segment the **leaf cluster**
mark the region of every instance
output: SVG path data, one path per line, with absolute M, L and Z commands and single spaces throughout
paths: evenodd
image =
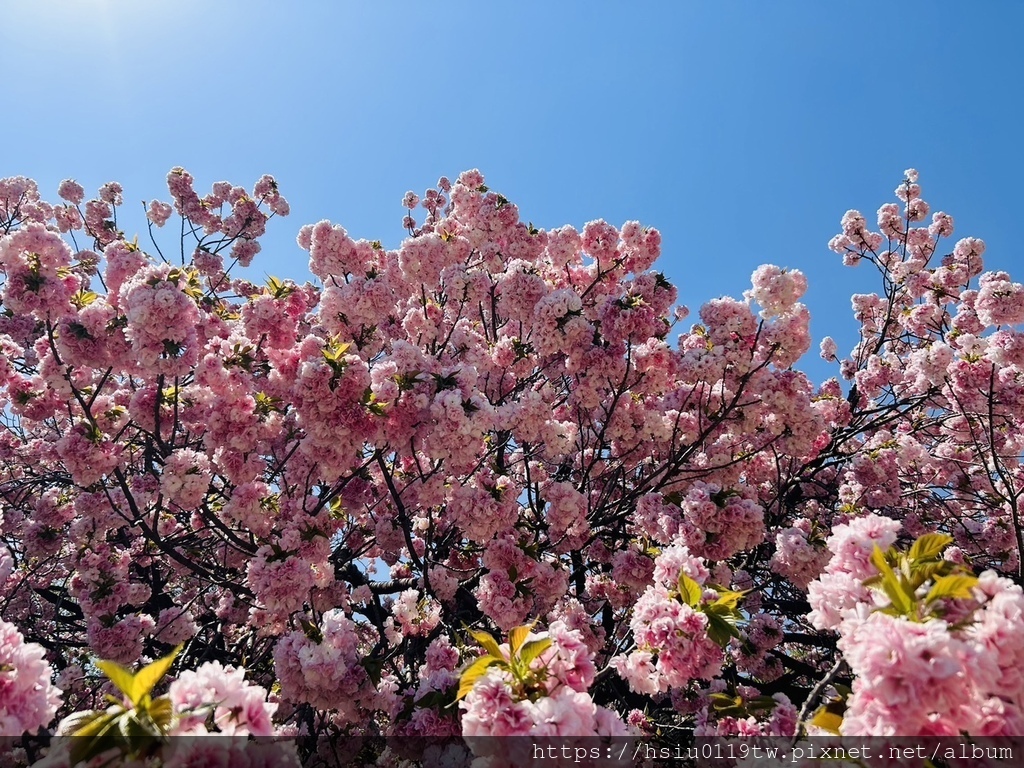
M 707 602 L 703 601 L 704 588 L 682 570 L 677 580 L 678 596 L 682 602 L 697 611 L 704 613 L 708 620 L 707 632 L 710 639 L 724 648 L 732 638 L 740 638 L 738 623 L 744 618 L 739 608 L 739 603 L 750 590 L 734 591 L 715 585 L 710 586 L 718 594 L 714 600 Z
M 938 533 L 928 533 L 918 538 L 906 554 L 891 548 L 885 553 L 875 544 L 871 559 L 879 574 L 864 581 L 865 586 L 880 590 L 890 600 L 890 605 L 880 610 L 885 613 L 919 622 L 932 617 L 942 618 L 945 600 L 969 600 L 973 598 L 972 588 L 977 585 L 978 579 L 967 567 L 942 558 L 942 553 L 953 541 L 952 537 Z
M 509 653 L 505 653 L 495 638 L 487 632 L 479 630 L 470 630 L 470 634 L 486 653 L 469 663 L 461 674 L 456 700 L 460 700 L 469 694 L 478 680 L 494 667 L 511 675 L 514 689 L 525 699 L 538 694 L 546 676 L 546 670 L 533 668 L 532 663 L 553 644 L 550 637 L 527 640 L 532 630 L 532 624 L 512 628 L 508 639 Z
M 69 759 L 71 765 L 90 760 L 102 754 L 116 750 L 122 755 L 134 759 L 151 755 L 165 743 L 174 719 L 171 701 L 166 695 L 153 698 L 152 691 L 169 670 L 183 646 L 179 646 L 170 654 L 147 665 L 135 673 L 112 661 L 97 661 L 96 665 L 126 698 L 128 705 L 112 696 L 106 697 L 111 705 L 107 709 L 78 712 L 67 719 L 61 728 L 67 735 L 72 736 Z

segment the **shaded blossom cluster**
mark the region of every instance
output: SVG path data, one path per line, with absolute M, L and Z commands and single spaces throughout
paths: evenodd
M 0 734 L 15 735 L 27 731 L 35 731 L 50 724 L 61 702 L 61 692 L 50 682 L 54 671 L 44 658 L 45 651 L 40 645 L 26 642 L 16 626 L 0 619 Z

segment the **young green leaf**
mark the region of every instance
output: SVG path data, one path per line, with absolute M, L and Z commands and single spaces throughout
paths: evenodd
M 80 736 L 85 737 L 93 735 L 103 728 L 108 720 L 118 713 L 109 714 L 104 710 L 89 710 L 72 714 L 62 722 L 58 734 L 62 736 Z
M 530 624 L 513 628 L 509 634 L 509 645 L 511 655 L 514 657 L 532 630 L 533 625 L 532 621 Z
M 77 293 L 72 296 L 71 301 L 77 308 L 81 309 L 93 303 L 99 296 L 98 294 L 81 288 Z
M 734 715 L 742 713 L 743 699 L 738 696 L 731 696 L 728 694 L 719 692 L 717 693 L 712 693 L 710 697 L 712 707 L 719 716 L 731 714 Z
M 952 562 L 941 560 L 936 561 L 927 561 L 914 564 L 912 570 L 917 587 L 931 579 L 951 573 L 956 567 Z
M 96 665 L 107 677 L 134 705 L 136 702 L 134 694 L 135 686 L 135 675 L 129 670 L 115 662 L 101 660 L 96 662 Z
M 700 603 L 703 593 L 701 586 L 695 580 L 688 576 L 685 572 L 681 571 L 678 578 L 678 589 L 683 602 L 690 607 L 696 607 Z
M 871 557 L 872 562 L 882 575 L 882 589 L 889 598 L 894 608 L 902 615 L 909 615 L 913 609 L 913 595 L 908 595 L 900 581 L 887 561 L 884 553 L 876 544 Z
M 166 733 L 171 724 L 173 716 L 173 709 L 170 699 L 165 696 L 161 696 L 153 700 L 147 711 L 149 717 L 162 733 Z
M 935 533 L 929 533 L 923 535 L 916 540 L 909 551 L 908 556 L 909 560 L 913 562 L 925 560 L 932 560 L 936 558 L 941 554 L 943 550 L 953 542 L 953 538 L 945 534 Z
M 134 676 L 134 697 L 133 702 L 137 704 L 145 695 L 150 694 L 158 682 L 162 679 L 172 666 L 175 659 L 184 646 L 179 644 L 170 654 L 154 661 L 147 665 Z
M 870 558 L 872 563 L 883 577 L 887 574 L 892 573 L 892 569 L 888 562 L 886 555 L 877 544 L 875 544 Z
M 739 591 L 724 590 L 719 593 L 719 596 L 712 605 L 722 607 L 731 610 L 736 610 L 740 601 L 748 594 L 749 590 Z
M 119 742 L 121 719 L 130 716 L 129 711 L 124 710 L 111 713 L 103 712 L 95 712 L 97 716 L 72 734 L 74 738 L 70 739 L 69 764 L 73 765 L 90 760 L 94 757 L 118 746 Z
M 954 574 L 941 577 L 935 581 L 926 598 L 926 602 L 931 602 L 938 599 L 969 599 L 973 598 L 972 588 L 978 584 L 978 578 L 972 575 L 964 574 Z
M 527 667 L 551 645 L 552 641 L 550 637 L 546 637 L 527 642 L 521 648 L 519 656 L 523 664 Z
M 731 618 L 716 612 L 709 611 L 706 613 L 708 620 L 708 624 L 707 628 L 708 636 L 711 640 L 723 648 L 729 643 L 731 638 L 739 638 L 739 632 L 731 620 Z
M 492 657 L 503 660 L 505 657 L 501 650 L 499 645 L 495 638 L 485 631 L 477 630 L 470 630 L 470 634 L 478 644 L 486 650 Z
M 366 656 L 361 659 L 359 663 L 363 667 L 374 686 L 379 685 L 382 675 L 384 666 L 384 662 L 382 659 Z
M 757 696 L 747 701 L 746 706 L 748 710 L 761 710 L 772 709 L 777 706 L 778 702 L 772 696 L 763 695 Z
M 110 680 L 131 702 L 133 706 L 138 707 L 144 696 L 148 695 L 170 668 L 182 647 L 180 644 L 172 653 L 149 664 L 137 673 L 133 673 L 121 665 L 111 661 L 97 661 L 96 665 Z
M 469 665 L 461 675 L 459 688 L 457 693 L 456 700 L 460 700 L 468 694 L 479 679 L 484 676 L 491 665 L 497 663 L 498 659 L 493 656 L 483 656 L 478 658 Z

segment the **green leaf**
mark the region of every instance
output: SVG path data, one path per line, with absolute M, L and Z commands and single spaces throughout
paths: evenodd
M 746 704 L 748 710 L 765 710 L 772 709 L 777 706 L 778 702 L 771 696 L 762 695 L 753 698 L 747 701 Z
M 978 584 L 978 578 L 972 575 L 964 574 L 955 574 L 941 577 L 936 580 L 926 597 L 926 602 L 931 602 L 938 599 L 969 599 L 973 598 L 972 588 Z
M 497 663 L 499 660 L 493 656 L 482 656 L 473 661 L 465 670 L 460 677 L 460 685 L 456 696 L 456 700 L 460 700 L 468 694 L 479 679 L 484 676 L 491 665 Z
M 941 554 L 943 550 L 953 542 L 953 538 L 945 534 L 935 533 L 929 533 L 923 535 L 916 540 L 909 551 L 908 555 L 909 559 L 913 562 L 924 560 L 932 560 L 936 558 Z
M 738 630 L 730 620 L 720 614 L 712 612 L 707 612 L 708 624 L 707 628 L 708 636 L 715 643 L 724 648 L 729 642 L 731 638 L 737 638 L 740 636 Z
M 485 631 L 475 630 L 470 630 L 470 634 L 476 642 L 488 652 L 494 659 L 504 660 L 505 657 L 501 650 L 499 645 L 495 638 Z
M 877 544 L 875 544 L 871 556 L 872 563 L 883 577 L 887 574 L 892 574 L 892 569 L 888 562 L 884 553 Z
M 134 680 L 134 692 L 135 696 L 133 700 L 136 704 L 145 696 L 149 694 L 170 669 L 176 657 L 182 649 L 183 645 L 178 645 L 170 654 L 149 664 L 137 673 Z
M 696 607 L 700 603 L 703 593 L 703 589 L 695 580 L 690 577 L 683 571 L 681 571 L 678 578 L 678 589 L 683 602 L 690 607 Z
M 124 719 L 128 722 L 121 725 L 120 731 L 124 741 L 122 751 L 126 747 L 129 754 L 133 756 L 139 756 L 150 753 L 156 745 L 164 740 L 164 732 L 150 718 L 143 716 L 139 713 L 128 713 Z
M 62 722 L 58 735 L 65 736 L 79 736 L 86 737 L 94 734 L 103 727 L 106 720 L 117 715 L 118 713 L 109 714 L 103 710 L 91 710 L 72 714 Z
M 72 296 L 71 301 L 73 305 L 80 309 L 81 309 L 89 305 L 99 298 L 99 295 L 81 288 L 77 293 Z
M 520 658 L 524 665 L 528 667 L 538 656 L 551 646 L 552 641 L 549 636 L 544 638 L 536 639 L 528 642 L 523 645 L 520 652 Z
M 133 740 L 133 736 L 136 729 L 135 727 L 136 724 L 133 718 L 129 716 L 123 716 L 117 719 L 118 728 L 122 741 L 126 744 L 131 744 Z
M 908 595 L 900 581 L 887 561 L 884 553 L 876 543 L 871 558 L 872 562 L 882 575 L 882 590 L 890 599 L 894 608 L 899 611 L 901 615 L 909 615 L 913 610 L 913 595 Z
M 710 697 L 711 703 L 713 708 L 718 715 L 738 714 L 742 713 L 743 705 L 743 699 L 738 696 L 733 697 L 725 693 L 712 693 Z
M 533 625 L 532 621 L 530 624 L 513 628 L 509 634 L 509 640 L 510 654 L 514 657 L 532 630 Z
M 335 338 L 331 338 L 328 342 L 323 351 L 323 356 L 328 362 L 339 363 L 352 345 L 348 342 L 342 342 Z
M 738 591 L 725 590 L 719 592 L 719 597 L 714 601 L 713 606 L 721 606 L 730 610 L 736 610 L 740 601 L 748 594 L 750 590 Z
M 95 664 L 110 680 L 131 702 L 133 706 L 138 707 L 143 698 L 150 693 L 155 686 L 171 667 L 175 658 L 183 646 L 180 645 L 168 655 L 149 664 L 137 673 L 133 673 L 116 662 L 100 660 Z
M 267 284 L 270 294 L 275 298 L 283 298 L 287 296 L 292 292 L 292 288 L 283 281 L 273 276 L 268 276 Z
M 129 715 L 129 711 L 123 710 L 115 713 L 98 712 L 96 717 L 88 724 L 74 733 L 69 752 L 69 765 L 76 765 L 119 746 L 120 724 L 121 719 Z
M 323 642 L 323 635 L 321 629 L 311 621 L 305 618 L 300 618 L 299 623 L 306 637 L 315 643 L 319 644 Z
M 931 579 L 947 575 L 958 568 L 953 562 L 942 560 L 915 563 L 912 568 L 913 575 L 918 586 Z
M 456 702 L 455 696 L 457 692 L 456 687 L 449 687 L 443 690 L 439 690 L 431 691 L 421 697 L 414 702 L 414 706 L 418 708 L 428 708 L 438 710 L 450 710 Z M 412 707 L 408 708 L 411 714 Z
M 119 690 L 134 704 L 135 700 L 134 694 L 135 678 L 134 674 L 130 671 L 116 662 L 100 660 L 95 664 Z
M 153 700 L 147 711 L 149 717 L 162 733 L 166 733 L 171 724 L 173 713 L 172 703 L 165 695 Z

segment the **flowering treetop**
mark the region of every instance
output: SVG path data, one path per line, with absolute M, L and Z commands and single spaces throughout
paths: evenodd
M 124 665 L 177 653 L 153 744 L 169 732 L 282 733 L 296 735 L 309 753 L 353 736 L 610 735 L 645 732 L 796 734 L 825 727 L 848 733 L 1024 733 L 1024 695 L 1012 633 L 1021 630 L 1021 523 L 1024 288 L 1003 272 L 983 272 L 983 242 L 968 237 L 948 246 L 953 218 L 929 211 L 912 171 L 878 214 L 878 232 L 851 210 L 831 246 L 850 266 L 867 261 L 880 272 L 881 292 L 852 297 L 861 340 L 846 358 L 828 337 L 820 349 L 845 378 L 816 385 L 793 367 L 811 345 L 803 274 L 769 265 L 758 268 L 743 299 L 714 298 L 681 334 L 676 289 L 654 267 L 662 246 L 659 232 L 635 222 L 537 230 L 475 170 L 405 200 L 409 237 L 394 251 L 324 221 L 299 229 L 315 284 L 276 279 L 259 286 L 230 273 L 254 259 L 269 219 L 289 212 L 274 179 L 264 176 L 251 190 L 219 182 L 203 197 L 180 167 L 167 176 L 171 202 L 153 201 L 147 211 L 152 249 L 121 231 L 122 189 L 108 183 L 88 202 L 80 185 L 66 180 L 51 205 L 26 178 L 0 180 L 0 393 L 5 428 L 0 436 L 0 720 L 5 735 L 37 730 L 62 715 L 100 708 L 96 658 Z M 172 216 L 181 221 L 180 245 L 159 244 Z M 140 698 L 116 716 L 142 718 Z M 886 652 L 919 662 L 887 667 Z

